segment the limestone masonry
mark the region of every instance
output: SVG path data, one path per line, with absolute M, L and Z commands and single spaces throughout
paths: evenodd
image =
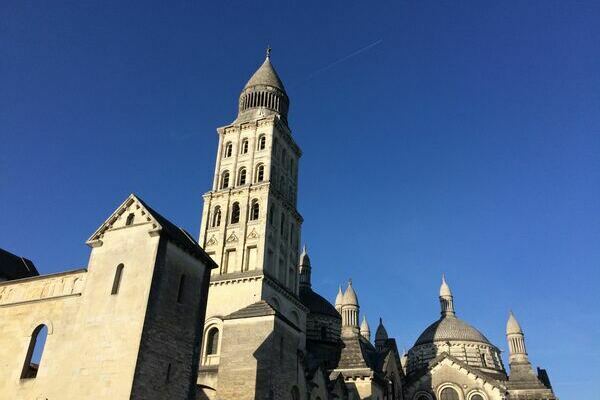
M 219 138 L 212 188 L 205 195 L 198 243 L 132 194 L 86 242 L 92 248 L 88 268 L 39 277 L 32 261 L 0 250 L 0 399 L 61 400 L 65 399 L 308 400 L 556 400 L 547 373 L 542 369 L 534 370 L 528 358 L 523 330 L 511 312 L 506 326 L 510 370 L 505 369 L 499 349 L 478 330 L 457 316 L 453 294 L 444 276 L 439 290 L 440 317 L 423 331 L 411 349 L 402 355 L 380 320 L 374 336 L 364 315 L 361 322 L 359 298 L 351 282 L 339 289 L 334 305 L 312 289 L 312 264 L 306 249 L 300 249 L 302 218 L 297 209 L 298 167 L 302 153 L 288 125 L 289 97 L 271 62 L 269 53 L 241 92 L 236 120 L 216 130 Z

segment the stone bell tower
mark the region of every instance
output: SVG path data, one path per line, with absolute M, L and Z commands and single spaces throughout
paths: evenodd
M 298 286 L 297 269 L 302 218 L 296 209 L 298 166 L 301 151 L 292 137 L 287 121 L 289 100 L 281 80 L 271 64 L 269 50 L 265 60 L 245 86 L 239 97 L 238 116 L 232 124 L 218 129 L 219 142 L 212 190 L 204 195 L 204 206 L 199 242 L 221 267 L 213 275 L 227 276 L 232 274 L 259 273 L 267 275 L 290 292 L 297 293 Z
M 288 123 L 289 99 L 283 84 L 271 62 L 268 48 L 266 58 L 244 87 L 240 95 L 237 116 L 232 123 L 217 129 L 219 139 L 212 189 L 205 194 L 199 243 L 220 267 L 212 271 L 209 291 L 199 381 L 208 398 L 268 398 L 270 393 L 289 392 L 289 382 L 298 382 L 297 376 L 286 376 L 286 371 L 296 375 L 300 362 L 297 358 L 305 346 L 306 309 L 298 299 L 299 285 L 298 259 L 302 218 L 296 209 L 298 166 L 301 151 L 292 136 Z M 272 359 L 286 360 L 280 367 L 279 383 L 272 379 L 258 379 L 264 373 L 269 377 Z M 238 393 L 241 384 L 245 387 L 244 393 Z

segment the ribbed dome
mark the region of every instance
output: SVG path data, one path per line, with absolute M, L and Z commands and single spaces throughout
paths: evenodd
M 270 57 L 267 57 L 263 63 L 258 69 L 252 76 L 247 83 L 244 88 L 245 89 L 249 88 L 253 86 L 257 86 L 261 85 L 274 87 L 284 92 L 285 94 L 285 89 L 282 82 L 270 61 Z
M 465 322 L 453 316 L 447 316 L 449 317 L 442 318 L 427 327 L 417 340 L 414 346 L 435 342 L 458 341 L 468 341 L 484 343 L 490 345 L 492 345 L 485 336 L 476 329 Z

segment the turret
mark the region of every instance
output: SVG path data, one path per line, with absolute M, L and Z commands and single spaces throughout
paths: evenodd
M 307 252 L 306 246 L 304 246 L 302 252 L 300 256 L 299 265 L 299 276 L 300 274 L 299 281 L 300 287 L 311 287 L 311 266 L 310 259 Z
M 370 329 L 366 316 L 363 315 L 363 319 L 360 328 L 360 334 L 368 341 L 370 341 L 370 336 L 371 334 Z
M 528 357 L 525 345 L 524 334 L 519 324 L 511 310 L 507 323 L 506 333 L 509 349 L 509 363 L 512 369 L 512 364 L 522 364 L 529 363 Z
M 339 314 L 340 313 L 341 315 L 342 311 L 343 299 L 343 294 L 342 289 L 340 284 L 338 291 L 335 301 L 335 307 Z
M 240 95 L 237 121 L 239 122 L 263 116 L 275 114 L 280 116 L 286 122 L 289 105 L 289 99 L 282 82 L 270 61 L 271 48 L 268 48 L 265 60 L 262 64 L 246 84 Z
M 388 338 L 388 334 L 383 324 L 382 319 L 383 318 L 380 318 L 378 327 L 376 331 L 375 340 L 375 346 L 379 349 L 381 349 L 385 344 Z
M 442 275 L 442 283 L 440 289 L 439 297 L 440 301 L 442 318 L 449 317 L 454 317 L 455 313 L 452 294 L 450 288 L 447 283 L 445 279 L 445 275 Z
M 348 336 L 359 335 L 359 325 L 358 321 L 359 315 L 359 306 L 357 296 L 352 286 L 352 281 L 349 279 L 348 285 L 343 295 L 341 308 L 342 322 L 342 335 Z

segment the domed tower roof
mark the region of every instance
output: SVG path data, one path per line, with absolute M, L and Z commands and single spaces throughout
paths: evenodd
M 285 93 L 285 89 L 283 84 L 280 78 L 274 68 L 270 60 L 270 51 L 269 51 L 265 60 L 248 81 L 245 86 L 243 90 L 250 88 L 254 86 L 270 86 L 278 89 Z
M 440 319 L 432 324 L 424 330 L 415 343 L 415 346 L 436 342 L 461 341 L 477 342 L 491 345 L 488 339 L 479 331 L 467 323 L 456 317 L 446 317 Z
M 366 339 L 370 341 L 370 335 L 371 333 L 369 325 L 365 315 L 363 315 L 363 319 L 361 324 L 360 327 L 360 332 L 362 336 Z
M 452 296 L 452 294 L 450 288 L 445 279 L 445 274 L 443 274 L 442 277 L 442 283 L 440 287 L 440 292 L 439 296 L 442 297 Z
M 300 261 L 299 265 L 302 266 L 306 266 L 310 267 L 311 265 L 310 259 L 308 254 L 307 251 L 306 246 L 303 246 L 303 248 L 302 252 L 300 256 Z
M 352 282 L 353 281 L 349 280 L 347 289 L 346 290 L 343 296 L 343 305 L 350 305 L 357 306 L 359 305 L 356 293 L 352 286 Z
M 336 297 L 335 302 L 336 309 L 337 307 L 341 307 L 343 304 L 343 294 L 342 289 L 340 284 Z
M 509 317 L 509 318 L 507 322 L 506 329 L 506 333 L 507 335 L 514 334 L 523 334 L 523 333 L 522 329 L 511 310 Z
M 289 106 L 289 100 L 283 84 L 272 64 L 270 58 L 270 48 L 268 48 L 266 58 L 262 64 L 251 77 L 244 87 L 240 95 L 239 100 L 238 116 L 236 122 L 243 122 L 275 114 L 279 116 L 286 122 Z
M 383 324 L 382 319 L 383 318 L 380 318 L 378 327 L 376 331 L 375 339 L 376 343 L 379 342 L 385 342 L 388 338 L 388 334 Z

